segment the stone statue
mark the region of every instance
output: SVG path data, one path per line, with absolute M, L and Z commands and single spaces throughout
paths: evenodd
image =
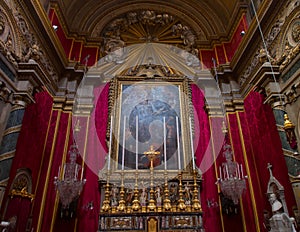
M 113 186 L 111 190 L 111 204 L 112 206 L 116 206 L 118 205 L 118 201 L 119 189 L 115 186 Z
M 156 200 L 156 204 L 157 206 L 161 206 L 162 204 L 162 203 L 161 188 L 158 186 L 157 185 L 155 192 Z
M 295 219 L 290 217 L 289 217 L 287 213 L 283 212 L 283 206 L 281 202 L 277 199 L 277 197 L 275 193 L 271 193 L 269 196 L 269 201 L 271 205 L 272 209 L 273 216 L 271 217 L 269 221 L 270 221 L 271 232 L 296 232 L 295 227 Z
M 184 186 L 184 196 L 185 204 L 187 205 L 191 205 L 192 194 L 189 186 L 189 183 L 186 183 Z
M 140 197 L 140 202 L 141 206 L 146 206 L 147 200 L 147 194 L 145 186 L 144 188 L 143 186 L 142 191 Z
M 295 225 L 295 219 L 291 217 L 289 217 L 287 208 L 285 200 L 283 196 L 284 196 L 284 189 L 283 187 L 273 175 L 271 168 L 273 166 L 269 163 L 267 167 L 269 169 L 270 175 L 270 179 L 268 185 L 268 189 L 267 193 L 269 198 L 268 199 L 270 203 L 272 208 L 272 212 L 273 216 L 269 219 L 269 223 L 271 230 L 269 231 L 274 232 L 296 232 Z M 274 186 L 276 186 L 276 192 L 275 194 L 274 190 Z M 278 195 L 279 199 L 277 197 Z
M 281 202 L 278 200 L 275 193 L 271 193 L 273 194 L 270 194 L 269 199 L 269 201 L 272 207 L 272 213 L 275 214 L 279 212 L 282 212 L 282 207 L 283 207 Z

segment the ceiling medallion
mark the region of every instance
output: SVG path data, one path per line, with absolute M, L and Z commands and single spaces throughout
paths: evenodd
M 101 34 L 103 41 L 102 51 L 104 55 L 129 45 L 141 43 L 158 43 L 174 45 L 194 54 L 196 53 L 196 49 L 194 48 L 196 37 L 190 27 L 185 24 L 173 16 L 166 13 L 157 12 L 152 10 L 142 10 L 144 11 L 133 12 L 129 12 L 121 17 L 115 19 L 105 27 Z

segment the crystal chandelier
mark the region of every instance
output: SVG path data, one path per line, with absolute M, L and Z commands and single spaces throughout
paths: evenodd
M 243 168 L 243 166 L 237 162 L 233 160 L 233 156 L 231 146 L 227 141 L 228 140 L 227 131 L 226 129 L 225 134 L 226 132 L 225 138 L 225 142 L 223 146 L 223 156 L 225 157 L 226 161 L 227 162 L 223 162 L 221 166 L 219 166 L 219 177 L 217 183 L 219 185 L 224 196 L 232 200 L 235 205 L 237 205 L 239 200 L 243 193 L 246 189 L 246 181 L 247 177 L 248 176 L 244 175 Z
M 63 169 L 59 168 L 58 177 L 55 177 L 54 184 L 55 184 L 58 191 L 60 200 L 63 208 L 68 208 L 68 207 L 72 202 L 78 198 L 81 193 L 82 190 L 85 183 L 86 183 L 86 179 L 81 180 L 78 175 L 81 169 L 80 165 L 76 163 L 76 160 L 79 153 L 77 145 L 75 143 L 70 146 L 69 155 L 69 162 L 63 165 Z M 61 175 L 60 171 L 62 171 L 62 175 L 61 179 L 59 179 Z

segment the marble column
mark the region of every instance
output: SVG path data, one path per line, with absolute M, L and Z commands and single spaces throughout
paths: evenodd
M 26 100 L 19 96 L 14 96 L 11 109 L 7 121 L 6 126 L 4 130 L 2 139 L 0 147 L 0 171 L 1 169 L 0 176 L 0 204 L 2 201 L 2 196 L 5 191 L 6 184 L 9 177 L 11 167 L 15 153 L 19 134 L 21 129 L 23 117 L 24 116 L 25 108 L 27 104 Z

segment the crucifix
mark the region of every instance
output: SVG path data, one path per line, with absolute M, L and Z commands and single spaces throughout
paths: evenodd
M 154 198 L 153 177 L 154 179 L 153 166 L 153 162 L 154 158 L 158 155 L 160 155 L 160 152 L 155 150 L 153 145 L 151 145 L 150 148 L 150 150 L 145 152 L 144 153 L 150 161 L 150 193 L 150 197 L 148 207 L 147 207 L 149 211 L 154 211 L 156 210 L 156 206 Z
M 146 155 L 150 162 L 150 170 L 153 169 L 153 161 L 156 156 L 160 155 L 160 152 L 155 150 L 153 145 L 151 145 L 150 148 L 150 150 L 143 153 Z

